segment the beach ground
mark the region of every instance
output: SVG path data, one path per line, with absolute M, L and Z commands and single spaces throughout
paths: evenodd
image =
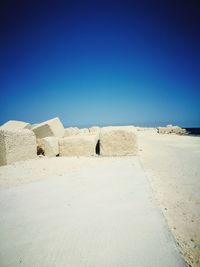
M 44 158 L 22 162 L 0 168 L 0 179 L 1 183 L 0 196 L 0 210 L 1 214 L 0 221 L 0 259 L 2 267 L 22 266 L 27 267 L 44 266 L 87 267 L 92 266 L 101 267 L 105 266 L 112 267 L 123 266 L 154 267 L 158 266 L 167 267 L 181 267 L 185 265 L 178 248 L 161 211 L 155 200 L 149 181 L 142 167 L 138 157 L 111 158 L 66 158 Z
M 146 172 L 151 184 L 155 195 L 167 220 L 170 229 L 175 237 L 176 241 L 180 247 L 185 259 L 189 265 L 196 267 L 200 266 L 200 137 L 190 136 L 165 135 L 158 134 L 154 131 L 144 131 L 139 133 L 139 157 L 145 171 Z

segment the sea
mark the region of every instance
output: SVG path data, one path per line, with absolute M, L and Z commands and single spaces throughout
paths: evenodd
M 200 128 L 195 127 L 197 128 L 192 128 L 182 127 L 187 130 L 188 134 L 192 136 L 200 136 Z

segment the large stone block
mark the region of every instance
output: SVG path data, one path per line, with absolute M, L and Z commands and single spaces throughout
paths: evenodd
M 17 161 L 25 160 L 34 158 L 37 156 L 36 147 L 36 138 L 33 132 L 27 129 L 20 130 L 16 131 L 10 131 L 1 129 L 0 132 L 0 165 L 5 165 L 13 163 Z
M 31 129 L 31 125 L 28 123 L 20 121 L 12 120 L 11 120 L 7 122 L 0 127 L 0 129 L 5 130 L 15 131 L 25 129 Z
M 77 135 L 79 132 L 79 128 L 77 127 L 67 127 L 69 128 L 65 128 L 64 138 L 65 137 L 69 137 L 70 136 Z
M 78 134 L 82 135 L 89 134 L 89 129 L 87 128 L 80 128 Z
M 89 130 L 90 133 L 95 134 L 98 136 L 99 136 L 100 132 L 100 127 L 96 126 L 92 126 L 94 127 L 90 127 Z
M 100 155 L 107 156 L 123 156 L 136 155 L 137 153 L 137 132 L 133 126 L 122 126 L 116 127 L 108 126 L 110 127 L 105 127 L 101 128 L 100 133 Z
M 77 127 L 67 127 L 69 128 L 65 128 L 65 132 L 64 137 L 68 137 L 76 135 L 85 135 L 90 133 L 88 128 L 80 128 L 80 129 Z
M 157 128 L 151 127 L 134 127 L 138 130 L 136 131 L 153 131 L 157 132 Z
M 57 137 L 45 137 L 45 138 L 37 140 L 38 144 L 39 147 L 44 151 L 44 155 L 48 157 L 58 156 L 57 155 L 59 154 L 59 150 L 58 139 Z
M 50 120 L 49 120 L 39 124 L 32 128 L 32 130 L 35 134 L 37 138 L 43 138 L 51 136 L 58 137 L 63 137 L 65 132 L 62 122 L 58 119 L 60 118 L 55 118 Z
M 31 130 L 35 127 L 39 125 L 37 122 L 36 124 L 34 124 L 30 125 L 30 128 Z
M 77 135 L 75 136 L 67 137 L 60 139 L 59 140 L 59 155 L 62 156 L 94 156 L 96 153 L 96 149 L 97 141 L 98 141 L 95 135 Z

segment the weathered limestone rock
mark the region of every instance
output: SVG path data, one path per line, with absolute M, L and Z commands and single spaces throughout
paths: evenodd
M 179 135 L 183 135 L 187 133 L 186 129 L 184 129 L 178 126 L 172 126 L 171 129 L 171 133 L 178 134 Z
M 109 126 L 111 127 L 105 127 L 101 128 L 100 133 L 100 155 L 107 156 L 121 156 L 136 155 L 137 153 L 137 133 L 134 127 L 132 126 L 123 126 L 115 127 Z
M 79 129 L 79 130 L 78 134 L 82 135 L 82 134 L 86 135 L 84 134 L 89 134 L 89 129 L 87 128 L 83 128 Z
M 95 134 L 98 136 L 99 136 L 100 132 L 100 127 L 96 126 L 92 126 L 94 127 L 90 127 L 89 130 L 90 133 Z
M 169 128 L 165 127 L 158 127 L 158 133 L 163 134 L 169 134 Z
M 186 130 L 181 128 L 177 126 L 173 126 L 175 127 L 172 127 L 172 131 L 171 132 L 175 134 L 182 135 L 182 134 L 186 134 Z
M 59 150 L 58 139 L 57 137 L 45 137 L 45 138 L 37 140 L 38 146 L 38 147 L 42 149 L 41 151 L 44 151 L 44 155 L 48 157 L 58 156 L 57 155 L 59 154 Z
M 44 148 L 42 141 L 42 139 L 36 139 L 37 147 L 37 155 L 43 155 L 44 157 L 45 153 Z
M 65 137 L 76 135 L 79 133 L 79 128 L 77 127 L 67 127 L 69 128 L 65 128 L 64 138 Z
M 28 123 L 20 121 L 12 120 L 10 120 L 4 124 L 0 127 L 0 129 L 5 130 L 9 130 L 13 131 L 11 130 L 15 131 L 25 129 L 31 129 L 31 125 Z
M 74 136 L 62 138 L 59 139 L 59 155 L 62 156 L 93 156 L 96 154 L 96 150 L 95 152 L 97 141 L 98 141 L 95 135 L 77 135 L 75 136 Z
M 62 122 L 58 119 L 60 118 L 55 118 L 50 120 L 49 120 L 39 124 L 32 128 L 32 130 L 35 134 L 37 138 L 43 138 L 51 136 L 58 137 L 63 137 L 65 132 Z
M 31 130 L 38 125 L 39 125 L 37 122 L 36 124 L 32 124 L 30 127 Z
M 163 134 L 175 134 L 182 135 L 187 134 L 187 131 L 184 129 L 178 126 L 167 125 L 166 127 L 158 127 L 158 133 Z
M 31 130 L 26 129 L 15 131 L 10 131 L 2 129 L 0 131 L 0 166 L 9 164 L 13 163 L 17 161 L 25 160 L 34 158 L 37 156 L 36 149 L 36 138 L 34 134 Z
M 151 127 L 136 127 L 137 131 L 157 131 L 157 128 Z
M 67 137 L 77 135 L 83 135 L 88 134 L 90 133 L 88 128 L 80 128 L 80 129 L 77 127 L 68 127 L 70 128 L 65 128 L 65 132 L 64 137 Z

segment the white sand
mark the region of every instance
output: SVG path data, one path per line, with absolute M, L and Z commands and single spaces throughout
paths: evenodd
M 148 131 L 146 132 L 139 132 L 139 139 L 140 149 L 139 153 L 141 162 L 149 177 L 155 193 L 169 224 L 171 230 L 180 246 L 185 258 L 190 265 L 195 267 L 200 266 L 200 137 L 181 136 L 171 135 L 163 135 Z
M 0 194 L 0 266 L 5 267 L 23 266 L 28 267 L 62 267 L 133 267 L 181 267 L 185 266 L 172 236 L 168 229 L 165 219 L 156 203 L 148 180 L 142 168 L 138 157 L 130 158 L 55 158 L 32 160 L 25 162 L 20 162 L 13 165 L 0 168 L 0 181 L 1 185 Z

